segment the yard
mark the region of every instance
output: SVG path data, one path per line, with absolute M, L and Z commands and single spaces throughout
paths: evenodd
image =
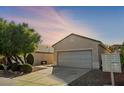
M 75 80 L 68 85 L 73 86 L 101 86 L 108 85 L 106 86 L 111 85 L 111 81 L 110 74 L 109 72 L 103 72 L 100 70 L 93 70 L 89 72 L 79 78 Z M 124 69 L 122 73 L 114 73 L 115 81 L 115 85 L 118 86 L 124 86 Z
M 39 66 L 33 70 L 35 71 L 33 72 L 28 74 L 22 75 L 16 75 L 9 73 L 2 73 L 1 71 L 0 76 L 0 85 L 3 86 L 51 86 L 56 85 L 56 86 L 60 85 L 64 85 L 64 82 L 61 80 L 60 80 L 52 75 L 51 76 L 52 71 L 52 67 L 43 66 Z
M 53 67 L 49 66 L 45 65 L 47 66 L 42 66 L 32 67 L 35 68 L 32 72 L 28 74 L 24 74 L 20 75 L 16 74 L 17 75 L 10 73 L 4 73 L 4 72 L 0 74 L 0 85 L 3 86 L 3 85 L 8 86 L 16 85 L 17 86 L 61 86 L 66 85 L 78 78 L 84 74 L 90 71 L 88 70 L 90 69 L 79 69 L 63 67 Z
M 32 67 L 34 68 L 32 73 L 27 74 L 23 75 L 17 75 L 10 73 L 0 72 L 0 85 L 3 86 L 62 86 L 68 84 L 70 86 L 98 86 L 111 85 L 110 73 L 106 72 L 102 72 L 101 70 L 91 70 L 91 71 L 84 69 L 65 68 L 60 68 L 62 67 L 56 68 L 55 68 L 48 66 L 38 66 L 36 67 Z M 124 71 L 121 73 L 116 73 L 114 74 L 115 78 L 115 85 L 119 86 L 123 86 L 124 84 Z

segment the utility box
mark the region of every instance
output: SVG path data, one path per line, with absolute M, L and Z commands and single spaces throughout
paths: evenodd
M 103 71 L 106 72 L 117 72 L 121 73 L 122 72 L 120 58 L 120 54 L 102 54 L 102 63 Z

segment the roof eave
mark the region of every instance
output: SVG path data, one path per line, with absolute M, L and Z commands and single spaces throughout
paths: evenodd
M 57 44 L 62 41 L 66 38 L 72 35 L 74 35 L 78 36 L 82 38 L 85 38 L 96 42 L 103 43 L 101 41 L 93 39 L 83 36 L 76 34 L 72 33 L 70 34 L 56 43 L 51 46 L 53 47 Z

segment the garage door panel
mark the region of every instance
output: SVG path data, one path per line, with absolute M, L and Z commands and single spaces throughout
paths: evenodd
M 58 55 L 58 64 L 62 66 L 79 67 L 82 68 L 91 68 L 91 59 L 92 59 L 91 55 L 91 51 L 72 51 L 74 52 L 70 51 L 72 52 L 59 52 Z

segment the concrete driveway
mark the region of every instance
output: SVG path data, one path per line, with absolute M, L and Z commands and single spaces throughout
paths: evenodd
M 63 67 L 53 67 L 53 73 L 52 73 L 55 77 L 60 79 L 64 81 L 62 82 L 65 82 L 65 84 L 68 84 L 81 76 L 86 73 L 90 71 L 90 69 L 83 69 L 77 68 Z
M 7 85 L 5 86 L 9 85 L 7 86 L 11 85 L 10 86 L 14 85 L 21 86 L 59 86 L 66 85 L 72 81 L 76 79 L 82 75 L 88 72 L 90 70 L 86 69 L 77 69 L 73 68 L 59 67 L 45 67 L 47 68 L 39 71 L 33 72 L 29 74 L 16 77 L 10 78 L 8 78 L 0 76 L 0 85 Z

